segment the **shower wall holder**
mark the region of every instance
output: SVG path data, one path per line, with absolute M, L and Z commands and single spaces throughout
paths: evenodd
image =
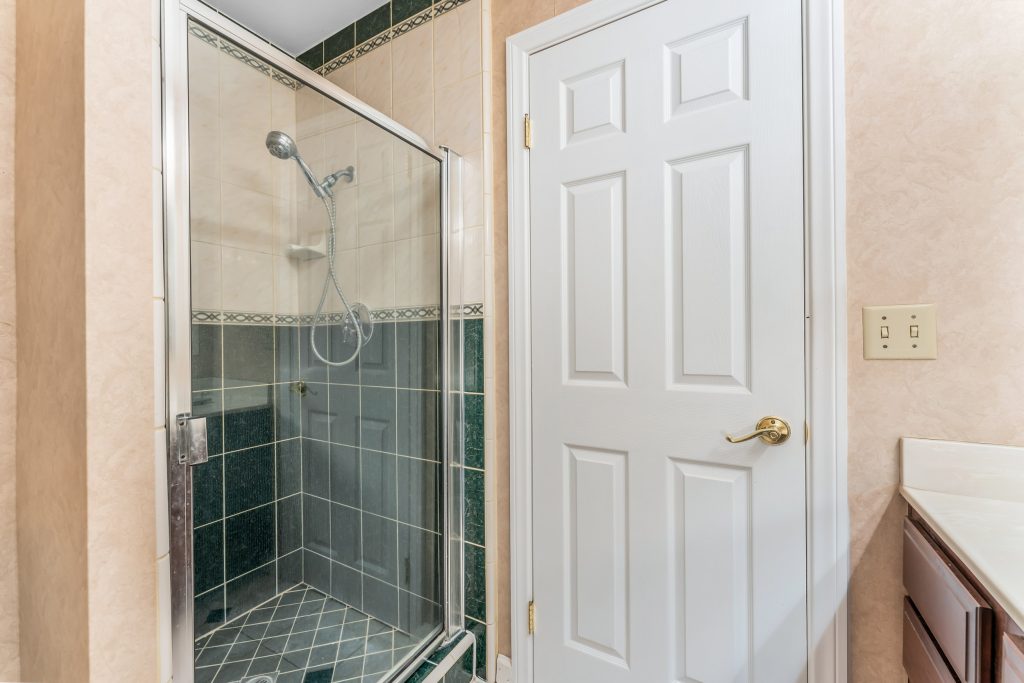
M 321 237 L 320 241 L 314 245 L 289 244 L 287 248 L 287 257 L 294 260 L 301 261 L 307 261 L 314 260 L 326 257 L 326 237 Z

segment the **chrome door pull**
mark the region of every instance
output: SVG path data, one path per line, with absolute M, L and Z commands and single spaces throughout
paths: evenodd
M 174 444 L 179 464 L 188 465 L 195 465 L 207 462 L 209 457 L 208 448 L 207 422 L 206 417 L 194 417 L 189 413 L 183 413 L 176 416 L 176 423 Z
M 730 435 L 726 435 L 726 440 L 731 443 L 740 443 L 754 439 L 756 437 L 761 439 L 765 443 L 771 445 L 777 445 L 786 441 L 790 435 L 790 425 L 780 418 L 772 416 L 768 416 L 763 418 L 757 423 L 755 432 L 739 437 L 734 437 Z

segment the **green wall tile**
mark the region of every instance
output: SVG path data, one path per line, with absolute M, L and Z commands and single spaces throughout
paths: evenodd
M 465 543 L 465 612 L 467 616 L 481 622 L 485 621 L 486 616 L 485 573 L 485 553 L 484 548 Z
M 308 68 L 313 69 L 318 68 L 324 64 L 324 43 L 318 43 L 302 54 L 296 57 L 299 62 Z
M 359 44 L 390 28 L 391 24 L 391 3 L 387 3 L 370 12 L 355 22 L 356 32 L 356 42 Z
M 392 25 L 397 24 L 406 19 L 430 7 L 433 1 L 429 0 L 393 0 L 392 5 Z
M 324 63 L 329 62 L 355 47 L 355 23 L 353 23 L 339 31 L 324 41 Z
M 423 663 L 411 677 L 407 679 L 407 683 L 420 683 L 426 679 L 431 674 L 435 668 L 435 664 L 428 661 Z
M 464 434 L 465 462 L 466 466 L 478 469 L 484 469 L 484 395 L 466 394 L 464 398 L 464 413 L 465 417 Z
M 484 472 L 477 470 L 468 470 L 464 470 L 465 476 L 464 488 L 465 496 L 465 537 L 468 542 L 478 545 L 484 545 L 485 540 L 485 513 Z
M 486 650 L 487 648 L 486 627 L 483 623 L 470 619 L 466 619 L 466 628 L 474 634 L 476 641 L 476 654 L 475 658 L 476 674 L 481 680 L 486 680 Z
M 463 358 L 464 388 L 466 392 L 480 393 L 484 392 L 484 377 L 483 320 L 479 319 L 465 320 L 464 327 L 464 354 Z

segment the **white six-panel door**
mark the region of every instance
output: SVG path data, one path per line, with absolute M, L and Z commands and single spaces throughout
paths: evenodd
M 668 0 L 531 56 L 529 105 L 533 126 L 530 184 L 534 590 L 536 613 L 534 680 L 538 683 L 789 683 L 806 677 L 805 402 L 801 46 L 801 0 Z M 786 444 L 727 443 L 724 435 L 750 433 L 759 419 L 770 414 L 788 421 L 794 433 Z

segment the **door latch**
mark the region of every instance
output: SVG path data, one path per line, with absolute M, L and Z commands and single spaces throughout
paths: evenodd
M 196 465 L 205 463 L 209 460 L 207 425 L 207 417 L 194 417 L 189 413 L 183 413 L 176 416 L 176 422 L 174 431 L 175 437 L 175 442 L 174 446 L 179 464 L 188 465 Z

